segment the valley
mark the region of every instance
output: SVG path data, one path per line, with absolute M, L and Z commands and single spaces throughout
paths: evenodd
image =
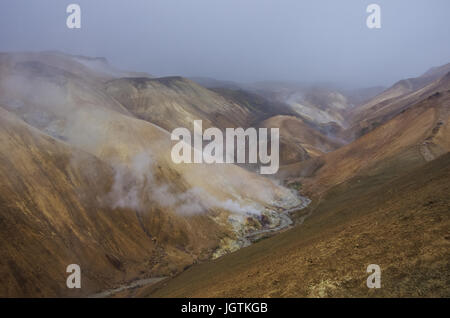
M 334 86 L 280 82 L 234 83 L 208 79 L 189 79 L 179 76 L 155 77 L 145 73 L 118 70 L 105 59 L 49 52 L 0 53 L 0 290 L 2 297 L 386 297 L 449 296 L 449 227 L 450 75 L 448 65 L 432 68 L 421 76 L 399 81 L 388 89 L 372 88 L 349 91 Z M 226 129 L 279 129 L 279 169 L 276 174 L 260 175 L 261 162 L 241 160 L 239 152 L 225 164 L 198 160 L 195 164 L 173 161 L 171 131 L 181 127 L 196 139 L 206 129 L 217 129 L 215 136 L 225 136 Z M 67 264 L 79 264 L 83 274 L 83 289 L 73 291 L 65 286 Z M 365 287 L 367 264 L 380 264 L 383 274 L 383 288 L 376 290 Z M 197 145 L 186 144 L 189 153 L 202 149 L 202 139 Z M 200 132 L 195 130 L 194 121 L 202 122 Z M 268 146 L 259 140 L 259 150 Z
M 252 231 L 241 238 L 242 246 L 239 248 L 249 246 L 253 243 L 270 236 L 275 235 L 280 232 L 287 229 L 292 226 L 293 222 L 291 218 L 291 213 L 305 209 L 309 203 L 308 199 L 304 198 L 306 202 L 296 207 L 279 212 L 279 224 L 271 227 L 264 227 L 261 229 Z M 154 277 L 152 278 L 142 279 L 125 284 L 118 287 L 97 293 L 89 296 L 92 298 L 100 298 L 120 296 L 132 296 L 132 293 L 140 288 L 151 286 L 161 281 L 169 279 L 169 277 Z M 301 222 L 297 222 L 297 225 L 303 224 L 304 220 L 311 214 L 307 214 L 302 218 Z

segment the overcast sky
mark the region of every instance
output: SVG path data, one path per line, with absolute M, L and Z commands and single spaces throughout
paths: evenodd
M 90 56 L 103 56 L 118 67 L 160 75 L 203 76 L 238 81 L 287 80 L 294 81 L 347 83 L 360 86 L 389 85 L 401 78 L 417 76 L 430 67 L 450 62 L 450 0 L 185 0 L 32 0 L 0 0 L 0 51 L 47 50 L 60 50 L 65 52 Z M 74 2 L 81 6 L 81 30 L 71 30 L 66 27 L 66 6 Z M 366 25 L 366 6 L 374 2 L 381 6 L 381 29 L 369 29 Z

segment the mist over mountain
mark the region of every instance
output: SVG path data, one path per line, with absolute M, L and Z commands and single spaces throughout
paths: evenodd
M 2 241 L 12 237 L 22 246 L 2 249 L 3 295 L 68 295 L 62 271 L 64 264 L 75 261 L 67 248 L 77 253 L 75 260 L 92 273 L 85 277 L 86 288 L 78 295 L 85 295 L 116 286 L 122 280 L 143 277 L 168 277 L 179 273 L 192 263 L 221 257 L 247 246 L 256 240 L 291 226 L 293 221 L 310 202 L 304 195 L 316 200 L 344 184 L 353 187 L 355 180 L 381 178 L 385 182 L 443 156 L 450 150 L 448 125 L 450 110 L 447 65 L 427 71 L 423 76 L 400 81 L 364 103 L 352 104 L 350 96 L 331 87 L 274 83 L 255 84 L 250 87 L 218 87 L 209 89 L 182 77 L 155 78 L 145 74 L 118 70 L 104 59 L 52 52 L 0 54 L 0 94 L 2 167 Z M 170 158 L 170 130 L 180 126 L 188 126 L 196 119 L 204 120 L 205 127 L 259 127 L 280 129 L 280 172 L 272 178 L 261 177 L 250 167 L 227 164 L 176 165 Z M 27 261 L 31 258 L 46 269 L 38 273 Z M 306 218 L 314 222 L 316 214 L 304 214 Z M 46 257 L 47 252 L 61 256 L 57 259 Z M 366 185 L 377 187 L 381 180 Z
M 450 195 L 450 81 L 449 2 L 445 0 L 379 0 L 374 6 L 360 1 L 236 0 L 132 0 L 81 0 L 76 3 L 48 0 L 0 2 L 0 297 L 271 297 L 450 297 Z
M 44 0 L 29 2 L 21 1 L 3 1 L 0 5 L 0 51 L 39 51 L 55 49 L 68 53 L 106 57 L 112 64 L 124 69 L 144 71 L 158 77 L 169 76 L 202 77 L 248 83 L 264 81 L 317 82 L 329 82 L 360 88 L 378 86 L 390 86 L 400 78 L 416 77 L 430 67 L 448 63 L 450 45 L 446 40 L 450 25 L 447 16 L 450 6 L 447 0 L 424 1 L 420 0 L 377 1 L 382 10 L 382 29 L 371 30 L 366 25 L 368 3 L 329 0 L 315 1 L 284 0 L 276 3 L 270 0 L 226 1 L 193 0 L 181 3 L 162 0 L 134 0 L 129 3 L 118 0 L 78 1 L 82 11 L 81 30 L 70 30 L 65 25 L 67 3 Z
M 14 234 L 18 243 L 23 241 L 23 249 L 2 249 L 6 287 L 1 295 L 35 295 L 37 285 L 43 295 L 67 295 L 64 279 L 55 285 L 46 278 L 35 282 L 35 270 L 25 261 L 34 255 L 45 255 L 45 250 L 66 255 L 61 259 L 41 259 L 46 265 L 45 276 L 50 277 L 64 262 L 69 262 L 70 255 L 63 245 L 68 244 L 78 251 L 77 260 L 96 274 L 86 277 L 86 288 L 83 293 L 93 292 L 109 279 L 113 283 L 124 277 L 137 274 L 139 266 L 146 266 L 155 275 L 167 275 L 178 271 L 198 258 L 210 257 L 214 253 L 225 253 L 241 247 L 245 233 L 254 228 L 277 222 L 277 208 L 298 206 L 303 200 L 276 182 L 247 171 L 235 165 L 175 165 L 170 158 L 171 142 L 169 132 L 151 121 L 154 117 L 136 118 L 140 113 L 129 104 L 123 105 L 110 95 L 111 80 L 123 75 L 101 61 L 101 69 L 88 58 L 48 52 L 36 53 L 0 54 L 0 105 L 2 113 L 2 148 L 3 200 L 1 218 L 4 225 L 3 240 Z M 188 96 L 192 89 L 197 90 L 196 97 L 203 94 L 208 102 L 227 105 L 224 98 L 181 78 Z M 184 112 L 193 111 L 183 92 L 179 88 L 173 92 L 172 103 L 178 99 Z M 99 226 L 117 241 L 109 242 L 92 235 L 85 222 L 94 227 Z M 28 226 L 19 231 L 13 224 L 20 217 Z M 114 93 L 127 94 L 127 86 L 115 86 Z M 42 234 L 47 238 L 30 245 L 27 241 Z M 146 112 L 153 111 L 151 100 L 144 100 Z M 115 224 L 128 227 L 115 234 Z M 119 265 L 130 261 L 137 262 L 137 267 Z M 148 258 L 160 260 L 150 266 L 144 259 Z M 161 79 L 155 83 L 172 83 L 172 79 Z M 133 259 L 127 251 L 131 248 L 137 252 Z M 174 120 L 174 115 L 158 113 Z M 156 80 L 137 78 L 146 83 Z M 90 254 L 94 253 L 99 260 L 93 260 Z M 123 83 L 134 82 L 126 77 Z M 103 269 L 105 277 L 97 276 Z M 26 273 L 19 277 L 13 273 Z

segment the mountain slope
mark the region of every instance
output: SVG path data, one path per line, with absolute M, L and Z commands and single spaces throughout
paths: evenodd
M 354 180 L 333 188 L 311 207 L 312 214 L 303 225 L 262 241 L 215 261 L 194 266 L 176 277 L 148 288 L 143 288 L 136 295 L 140 297 L 379 297 L 446 297 L 450 295 L 449 259 L 450 237 L 448 231 L 450 224 L 449 214 L 450 153 L 392 179 L 387 183 L 383 180 L 368 178 L 359 181 Z M 366 269 L 369 264 L 378 264 L 381 268 L 381 289 L 370 289 L 366 287 Z
M 0 257 L 2 296 L 79 295 L 77 291 L 70 293 L 65 284 L 66 277 L 65 270 L 66 266 L 73 263 L 79 263 L 83 270 L 83 290 L 87 292 L 96 290 L 102 285 L 107 285 L 137 275 L 139 270 L 145 270 L 145 260 L 156 256 L 154 242 L 145 235 L 134 213 L 110 209 L 102 205 L 98 200 L 106 195 L 114 177 L 112 168 L 89 154 L 72 150 L 69 146 L 43 134 L 27 125 L 10 113 L 0 108 L 0 148 L 1 202 L 0 206 L 1 242 Z M 123 266 L 126 259 L 127 267 Z
M 347 138 L 354 139 L 372 130 L 376 127 L 392 118 L 403 110 L 435 93 L 448 90 L 450 89 L 449 72 L 450 74 L 450 63 L 443 66 L 432 69 L 419 77 L 400 81 L 362 106 L 354 108 L 349 114 L 352 125 L 344 134 Z
M 276 82 L 264 82 L 257 83 L 247 89 L 259 94 L 272 101 L 288 105 L 289 110 L 297 116 L 316 125 L 324 125 L 332 123 L 342 128 L 346 127 L 347 123 L 345 116 L 351 104 L 343 94 L 334 89 L 321 85 L 314 86 L 303 84 Z
M 138 119 L 134 114 L 104 91 L 103 74 L 92 75 L 93 70 L 84 71 L 82 66 L 72 73 L 72 67 L 78 63 L 77 58 L 67 56 L 62 64 L 60 53 L 52 57 L 45 53 L 45 59 L 38 54 L 22 55 L 6 54 L 0 55 L 0 104 L 5 127 L 9 127 L 2 135 L 2 172 L 5 176 L 0 184 L 2 191 L 2 211 L 6 236 L 16 230 L 16 244 L 7 249 L 7 236 L 2 237 L 3 261 L 5 277 L 5 289 L 0 292 L 6 296 L 40 295 L 52 296 L 72 295 L 65 286 L 65 266 L 79 262 L 89 273 L 83 295 L 114 285 L 121 281 L 146 276 L 172 275 L 198 260 L 239 248 L 242 242 L 238 239 L 248 231 L 262 226 L 261 217 L 262 213 L 272 213 L 273 221 L 277 220 L 275 206 L 291 206 L 300 202 L 292 192 L 267 179 L 234 165 L 173 164 L 170 154 L 173 143 L 167 131 L 147 121 Z M 33 190 L 29 200 L 22 202 L 20 194 L 23 187 Z M 31 238 L 41 237 L 37 249 L 42 256 L 35 258 Z M 11 141 L 22 135 L 23 130 L 27 136 L 37 134 L 40 138 Z M 22 232 L 17 229 L 26 224 L 28 228 Z M 14 154 L 14 161 L 7 157 L 10 152 Z M 20 180 L 18 185 L 8 180 Z M 22 272 L 29 273 L 27 277 L 20 276 Z M 178 100 L 183 100 L 184 96 L 181 92 Z M 49 283 L 50 276 L 56 281 Z M 59 239 L 51 239 L 55 234 Z M 56 259 L 48 255 L 58 255 Z
M 342 144 L 331 137 L 327 137 L 301 119 L 293 116 L 289 116 L 278 115 L 269 118 L 259 124 L 260 127 L 271 128 L 280 128 L 280 162 L 283 164 L 289 164 L 303 161 L 311 157 L 316 157 L 339 148 Z
M 193 129 L 193 120 L 203 120 L 203 127 L 207 128 L 212 127 L 225 128 L 230 127 L 245 127 L 251 115 L 247 109 L 236 103 L 231 102 L 216 93 L 182 77 L 170 77 L 153 79 L 143 78 L 124 78 L 111 81 L 106 84 L 106 92 L 112 96 L 128 109 L 132 113 L 138 117 L 155 124 L 169 131 L 179 127 Z
M 420 102 L 411 106 L 384 124 L 351 143 L 335 151 L 299 164 L 287 167 L 284 173 L 294 175 L 300 175 L 305 187 L 304 190 L 317 195 L 332 186 L 347 180 L 356 175 L 370 175 L 377 174 L 382 175 L 385 168 L 401 170 L 434 159 L 450 150 L 449 118 L 450 108 L 450 91 L 445 91 L 441 93 L 432 95 Z

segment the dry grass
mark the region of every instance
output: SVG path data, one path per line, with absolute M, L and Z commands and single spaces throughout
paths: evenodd
M 141 291 L 139 296 L 164 297 L 211 297 L 215 296 L 234 297 L 361 297 L 450 296 L 449 250 L 450 246 L 449 220 L 450 202 L 448 194 L 450 189 L 450 153 L 438 159 L 399 177 L 393 177 L 393 171 L 385 171 L 385 175 L 390 174 L 393 179 L 388 182 L 370 177 L 357 179 L 334 188 L 326 194 L 316 208 L 312 217 L 301 226 L 214 261 L 195 266 L 173 279 Z M 375 290 L 366 288 L 366 267 L 372 263 L 380 265 L 382 270 L 382 289 Z

